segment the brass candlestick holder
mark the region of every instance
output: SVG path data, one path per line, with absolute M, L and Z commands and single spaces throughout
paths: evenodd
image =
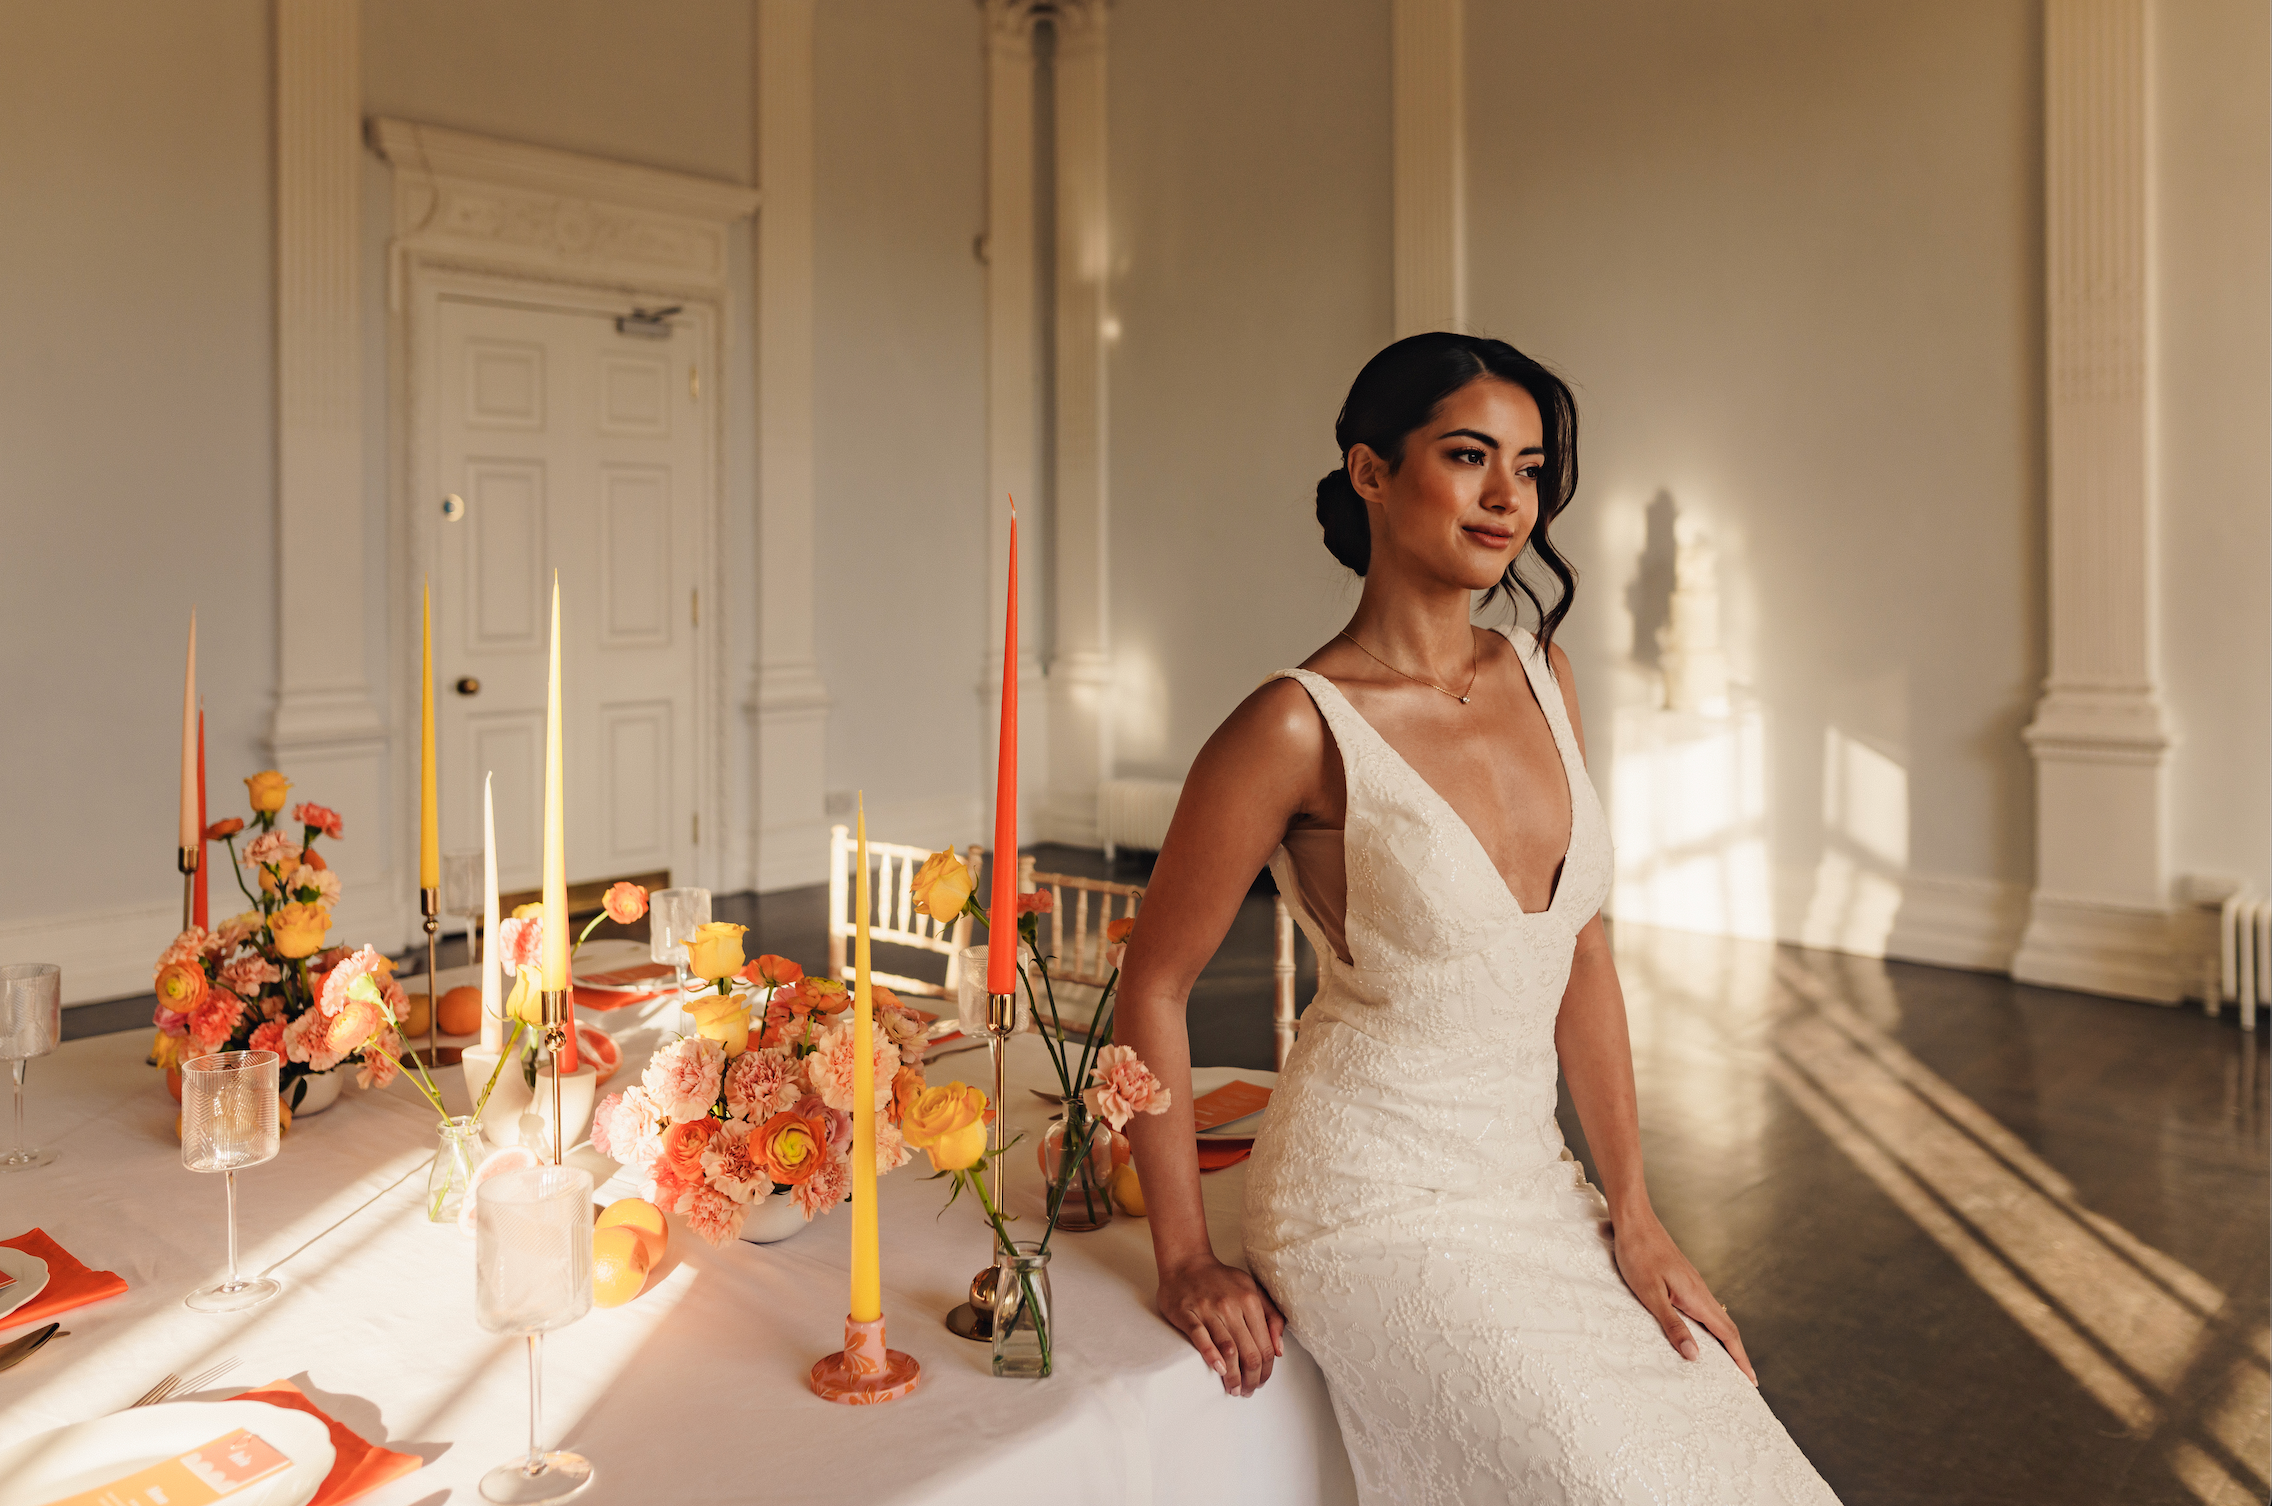
M 986 1028 L 993 1075 L 992 1194 L 996 1208 L 1002 1208 L 1002 1154 L 1007 1123 L 1006 1102 L 1006 1044 L 1016 1026 L 1016 997 L 1014 993 L 989 994 Z M 957 1337 L 990 1343 L 993 1336 L 994 1296 L 996 1266 L 992 1261 L 971 1279 L 968 1301 L 957 1305 L 946 1317 L 946 1325 Z
M 562 1112 L 562 1073 L 560 1054 L 566 1041 L 569 997 L 568 990 L 540 990 L 542 1041 L 547 1052 L 550 1069 L 552 1104 L 551 1135 L 554 1165 L 561 1165 L 564 1154 L 565 1138 Z
M 195 878 L 199 865 L 200 853 L 198 847 L 177 848 L 177 863 L 184 880 L 181 929 L 187 931 L 194 923 L 194 892 Z
M 462 1048 L 438 1045 L 438 1026 L 440 999 L 438 980 L 438 936 L 440 909 L 440 890 L 438 886 L 422 886 L 419 892 L 427 954 L 426 981 L 429 1011 L 429 1024 L 426 1047 L 414 1054 L 420 1064 L 429 1069 L 457 1065 L 463 1058 Z

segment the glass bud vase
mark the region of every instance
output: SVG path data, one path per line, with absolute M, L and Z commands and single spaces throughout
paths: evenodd
M 1054 1328 L 1048 1269 L 1049 1256 L 1036 1241 L 1017 1241 L 1011 1253 L 997 1250 L 993 1315 L 992 1362 L 996 1377 L 1043 1379 L 1053 1372 Z
M 1056 1206 L 1056 1228 L 1069 1232 L 1086 1232 L 1104 1227 L 1114 1216 L 1109 1192 L 1112 1167 L 1112 1132 L 1101 1123 L 1092 1123 L 1084 1108 L 1076 1106 L 1071 1113 L 1050 1122 L 1038 1151 L 1048 1186 L 1048 1196 Z M 1090 1137 L 1089 1150 L 1079 1166 L 1068 1167 L 1069 1147 L 1077 1147 L 1084 1136 Z
M 473 1180 L 473 1173 L 488 1153 L 479 1119 L 460 1115 L 442 1122 L 438 1127 L 438 1146 L 429 1170 L 426 1203 L 429 1220 L 438 1223 L 456 1223 Z

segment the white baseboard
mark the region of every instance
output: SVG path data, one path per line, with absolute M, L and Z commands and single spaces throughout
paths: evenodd
M 2167 912 L 2159 908 L 2042 893 L 2034 895 L 2026 931 L 2010 969 L 2015 979 L 2024 982 L 2164 1004 L 2179 1003 L 2185 991 Z
M 1882 951 L 1889 958 L 1977 971 L 2008 973 L 2027 918 L 2029 891 L 2025 885 L 1999 881 L 1911 874 L 1901 882 L 1902 899 Z

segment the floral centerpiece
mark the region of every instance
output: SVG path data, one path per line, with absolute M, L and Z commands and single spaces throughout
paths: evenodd
M 847 1200 L 851 1186 L 854 1037 L 850 991 L 840 980 L 809 977 L 798 963 L 768 954 L 744 965 L 740 926 L 712 922 L 686 941 L 694 971 L 710 990 L 687 1007 L 698 1028 L 657 1050 L 637 1085 L 604 1099 L 595 1113 L 591 1143 L 646 1181 L 648 1200 L 684 1215 L 694 1231 L 714 1246 L 736 1239 L 754 1207 L 770 1196 L 786 1196 L 808 1221 Z M 883 987 L 872 989 L 877 1172 L 888 1173 L 911 1159 L 899 1124 L 925 1086 L 922 1065 L 928 1024 Z
M 309 801 L 292 807 L 289 820 L 300 829 L 297 841 L 279 823 L 291 786 L 281 773 L 271 770 L 246 778 L 253 834 L 240 856 L 236 841 L 249 827 L 244 818 L 226 818 L 207 827 L 204 838 L 227 845 L 233 877 L 252 908 L 209 930 L 194 926 L 178 935 L 156 962 L 156 1035 L 149 1062 L 172 1073 L 190 1057 L 230 1050 L 273 1050 L 279 1057 L 283 1106 L 287 1114 L 304 1100 L 312 1076 L 353 1066 L 361 1086 L 384 1087 L 399 1072 L 399 1023 L 406 1000 L 387 959 L 370 950 L 326 945 L 341 884 L 317 845 L 319 839 L 341 840 L 344 823 L 338 812 Z M 369 998 L 348 1009 L 348 986 L 363 977 Z

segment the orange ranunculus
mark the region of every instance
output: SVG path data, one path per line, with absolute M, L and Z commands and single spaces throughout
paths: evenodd
M 618 882 L 610 887 L 603 898 L 603 907 L 610 919 L 619 924 L 631 924 L 645 915 L 648 907 L 648 892 L 639 885 L 628 882 Z
M 683 942 L 690 956 L 690 971 L 699 977 L 713 982 L 734 975 L 743 965 L 742 937 L 748 928 L 727 922 L 709 922 L 701 926 L 694 935 Z
M 154 990 L 162 1007 L 186 1016 L 204 997 L 208 988 L 208 979 L 202 967 L 197 962 L 184 960 L 168 963 L 157 972 Z
M 902 1066 L 893 1077 L 892 1096 L 888 1109 L 888 1115 L 894 1123 L 902 1122 L 912 1110 L 915 1100 L 925 1089 L 924 1075 L 920 1067 Z
M 908 1146 L 928 1151 L 935 1170 L 949 1171 L 965 1169 L 980 1161 L 986 1149 L 986 1126 L 993 1116 L 984 1091 L 964 1083 L 956 1082 L 921 1090 L 899 1122 L 902 1135 Z
M 678 1191 L 703 1183 L 702 1154 L 721 1126 L 718 1120 L 705 1117 L 672 1125 L 663 1135 L 660 1151 L 652 1173 L 659 1191 L 670 1190 L 670 1198 L 658 1199 L 667 1203 L 675 1200 Z
M 743 969 L 740 976 L 755 987 L 777 988 L 799 982 L 805 975 L 801 965 L 787 958 L 773 954 L 763 954 Z
M 808 977 L 800 984 L 800 999 L 804 1010 L 827 1015 L 837 1014 L 849 1007 L 853 1001 L 851 993 L 843 981 L 835 979 L 817 979 Z
M 381 1013 L 375 1005 L 364 999 L 350 997 L 324 1027 L 325 1050 L 335 1055 L 344 1056 L 362 1048 L 376 1033 L 381 1022 Z
M 207 841 L 219 841 L 244 830 L 245 823 L 243 819 L 231 817 L 211 824 L 205 829 L 204 836 Z
M 331 924 L 331 917 L 327 909 L 318 904 L 295 902 L 281 907 L 270 918 L 269 925 L 278 955 L 290 959 L 306 957 L 322 949 L 325 935 Z
M 267 770 L 245 779 L 250 807 L 258 813 L 273 815 L 283 809 L 291 784 L 279 771 Z
M 1127 941 L 1135 926 L 1137 920 L 1132 915 L 1115 919 L 1107 923 L 1104 932 L 1107 943 L 1123 943 Z
M 911 891 L 916 907 L 941 925 L 950 923 L 961 913 L 976 884 L 969 869 L 951 848 L 929 855 L 911 882 Z
M 825 1123 L 799 1115 L 791 1110 L 774 1115 L 750 1134 L 750 1152 L 777 1184 L 795 1186 L 809 1179 L 822 1167 L 828 1156 L 828 1133 Z
M 1019 915 L 1053 913 L 1055 900 L 1053 891 L 1041 890 L 1020 895 L 1016 904 Z

